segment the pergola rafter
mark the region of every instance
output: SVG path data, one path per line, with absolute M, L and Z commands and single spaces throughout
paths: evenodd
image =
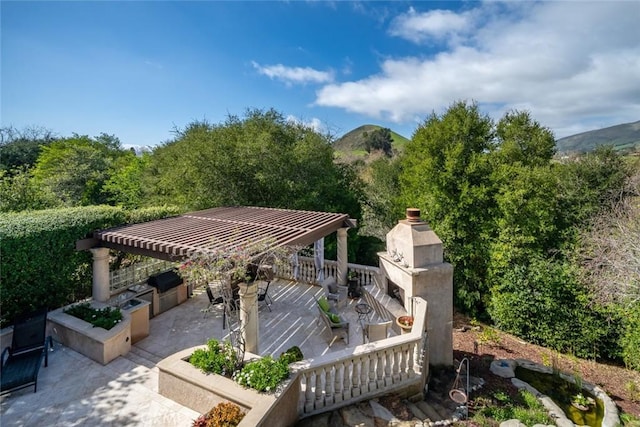
M 173 261 L 178 261 L 187 257 L 195 251 L 204 251 L 216 249 L 231 249 L 252 242 L 258 242 L 269 239 L 273 241 L 275 246 L 305 246 L 342 228 L 354 227 L 354 222 L 347 214 L 292 210 L 257 207 L 219 207 L 159 220 L 96 231 L 90 246 L 108 248 L 134 254 Z

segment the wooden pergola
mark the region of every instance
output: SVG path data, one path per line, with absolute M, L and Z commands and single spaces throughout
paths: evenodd
M 338 265 L 339 275 L 338 280 L 342 282 L 346 279 L 347 255 L 347 229 L 355 226 L 355 220 L 350 219 L 347 214 L 281 209 L 261 207 L 219 207 L 148 222 L 122 226 L 95 231 L 92 238 L 81 240 L 76 243 L 77 250 L 92 250 L 94 257 L 93 298 L 99 300 L 109 299 L 108 250 L 112 249 L 134 254 L 172 261 L 179 261 L 188 257 L 196 251 L 221 250 L 232 251 L 239 246 L 262 241 L 270 241 L 275 246 L 306 246 L 334 232 L 338 232 Z

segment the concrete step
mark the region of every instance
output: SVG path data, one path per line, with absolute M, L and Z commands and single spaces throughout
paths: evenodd
M 417 405 L 409 401 L 404 401 L 403 403 L 409 408 L 415 417 L 421 420 L 424 420 L 428 418 L 428 415 L 423 412 Z
M 442 419 L 440 415 L 425 401 L 420 401 L 416 403 L 416 404 L 426 416 L 427 419 L 432 422 L 439 421 Z
M 131 346 L 131 349 L 128 354 L 124 356 L 126 358 L 134 362 L 139 363 L 144 366 L 151 369 L 160 361 L 163 359 L 153 354 L 135 346 Z
M 428 404 L 439 414 L 441 418 L 439 419 L 444 420 L 446 420 L 451 418 L 452 414 L 452 412 L 443 407 L 440 403 L 436 402 L 429 401 Z

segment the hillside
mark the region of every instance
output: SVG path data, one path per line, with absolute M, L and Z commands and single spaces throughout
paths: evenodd
M 365 147 L 365 134 L 382 128 L 381 126 L 368 124 L 354 129 L 347 133 L 337 140 L 333 144 L 337 157 L 343 160 L 354 160 L 361 159 L 366 161 L 368 156 Z M 393 141 L 392 145 L 394 152 L 402 152 L 406 144 L 409 140 L 403 136 L 391 130 L 391 134 Z
M 601 145 L 612 145 L 616 151 L 636 151 L 640 149 L 640 121 L 617 125 L 601 129 L 585 132 L 559 139 L 555 142 L 559 153 L 580 152 L 587 152 L 592 150 Z

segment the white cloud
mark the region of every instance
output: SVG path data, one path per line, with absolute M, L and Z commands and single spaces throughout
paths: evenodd
M 327 126 L 323 124 L 321 120 L 317 118 L 312 118 L 309 120 L 304 120 L 297 117 L 293 115 L 288 115 L 286 120 L 290 122 L 300 124 L 313 129 L 317 132 L 322 133 L 327 133 Z
M 255 62 L 252 62 L 253 67 L 261 74 L 270 77 L 268 78 L 279 80 L 287 84 L 325 83 L 332 82 L 333 80 L 333 72 L 320 71 L 309 67 L 288 67 L 281 64 L 263 66 Z
M 640 14 L 640 2 L 528 2 L 500 4 L 490 2 L 457 15 L 452 12 L 439 11 L 420 14 L 412 10 L 393 21 L 392 32 L 416 42 L 446 36 L 455 38 L 455 44 L 448 40 L 448 48 L 435 53 L 421 52 L 412 57 L 388 59 L 382 62 L 380 72 L 360 80 L 328 84 L 317 92 L 316 105 L 336 107 L 375 118 L 401 123 L 422 120 L 433 111 L 440 112 L 456 100 L 465 99 L 479 102 L 483 110 L 497 118 L 507 110 L 514 108 L 530 110 L 535 119 L 554 130 L 559 137 L 575 132 L 640 119 L 640 32 L 637 28 L 637 18 Z
M 460 14 L 447 10 L 435 10 L 424 13 L 418 13 L 411 7 L 408 12 L 400 15 L 393 19 L 389 31 L 391 35 L 398 36 L 417 43 L 430 39 L 442 39 L 459 33 L 463 33 L 471 29 L 472 21 L 472 12 L 465 12 Z

